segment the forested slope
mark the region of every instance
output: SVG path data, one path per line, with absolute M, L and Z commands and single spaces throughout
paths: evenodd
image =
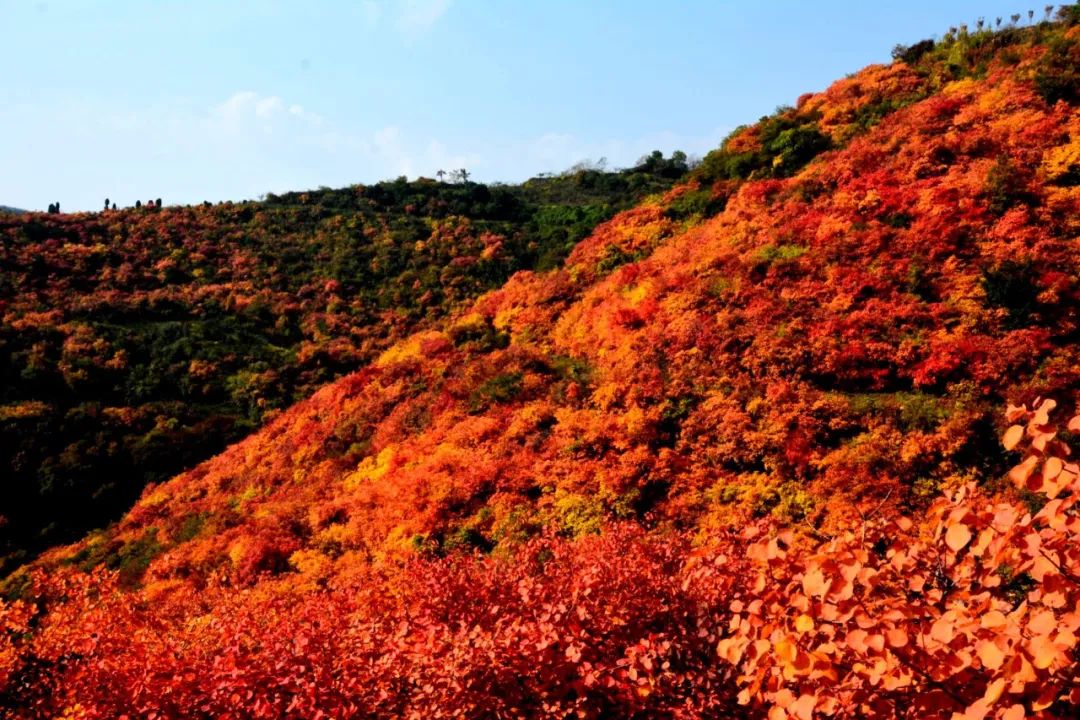
M 149 489 L 117 526 L 52 552 L 9 580 L 0 674 L 13 715 L 271 717 L 305 716 L 450 717 L 1064 718 L 1076 715 L 1080 468 L 1070 458 L 1080 377 L 1077 336 L 1080 247 L 1079 11 L 1072 5 L 1057 21 L 1003 31 L 951 32 L 940 42 L 899 49 L 894 64 L 867 68 L 732 135 L 686 182 L 602 223 L 554 271 L 520 273 L 450 317 L 387 347 L 374 361 L 278 415 L 264 429 L 190 471 Z
M 0 218 L 0 473 L 5 479 L 0 501 L 0 572 L 27 558 L 27 552 L 73 538 L 118 518 L 148 482 L 159 482 L 210 457 L 322 385 L 370 361 L 392 342 L 440 319 L 519 270 L 555 264 L 598 223 L 649 194 L 667 189 L 686 169 L 685 158 L 652 155 L 638 167 L 616 173 L 584 169 L 511 186 L 400 180 L 368 186 L 271 196 L 262 202 L 159 208 L 155 204 L 100 213 L 23 215 Z

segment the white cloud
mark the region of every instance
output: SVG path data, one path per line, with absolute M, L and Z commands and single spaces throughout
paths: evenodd
M 274 96 L 257 100 L 254 105 L 256 116 L 265 118 L 273 116 L 281 111 L 284 107 L 281 98 Z
M 352 6 L 352 13 L 366 28 L 375 28 L 385 22 L 388 27 L 408 39 L 415 39 L 426 34 L 445 17 L 451 6 L 453 0 L 361 0 Z
M 230 122 L 241 119 L 248 111 L 248 109 L 256 103 L 258 98 L 257 94 L 251 91 L 242 91 L 234 94 L 215 108 L 215 113 L 223 120 Z
M 244 91 L 237 92 L 221 103 L 210 109 L 205 123 L 210 130 L 230 134 L 246 134 L 256 132 L 266 135 L 289 130 L 294 132 L 316 128 L 322 124 L 322 118 L 316 114 L 308 112 L 299 104 L 286 104 L 281 97 L 274 95 L 263 96 L 253 91 Z

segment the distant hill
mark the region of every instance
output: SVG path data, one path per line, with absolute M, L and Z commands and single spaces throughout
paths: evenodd
M 23 214 L 27 212 L 25 210 L 13 207 L 2 205 L 0 205 L 0 213 L 17 214 Z

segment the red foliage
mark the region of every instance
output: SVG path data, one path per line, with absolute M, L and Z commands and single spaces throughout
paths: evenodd
M 549 537 L 531 540 L 507 558 L 418 559 L 384 573 L 358 566 L 319 589 L 301 591 L 289 576 L 242 591 L 218 583 L 197 593 L 180 583 L 136 594 L 122 590 L 111 573 L 36 572 L 32 582 L 36 604 L 1 605 L 0 688 L 12 717 L 186 717 L 195 714 L 226 718 L 375 716 L 380 717 L 705 717 L 968 718 L 1071 717 L 1080 703 L 1075 652 L 1080 621 L 1080 470 L 1048 417 L 1055 404 L 1048 399 L 1031 410 L 1012 407 L 1004 444 L 1014 448 L 1025 439 L 1026 459 L 1009 474 L 1017 486 L 1042 498 L 1037 513 L 1016 502 L 994 501 L 973 484 L 932 504 L 924 522 L 868 520 L 857 530 L 815 546 L 797 543 L 790 530 L 750 542 L 762 529 L 753 526 L 739 536 L 712 536 L 698 548 L 684 536 L 620 525 L 600 536 L 571 541 Z M 1080 415 L 1068 424 L 1080 430 Z

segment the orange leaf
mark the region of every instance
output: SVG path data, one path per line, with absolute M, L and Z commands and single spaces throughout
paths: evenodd
M 1048 398 L 1044 400 L 1036 409 L 1032 421 L 1033 425 L 1041 426 L 1046 425 L 1049 421 L 1049 413 L 1058 406 L 1056 401 Z
M 1034 635 L 1048 635 L 1056 629 L 1057 625 L 1057 621 L 1053 612 L 1049 610 L 1042 610 L 1032 614 L 1028 622 L 1028 629 Z
M 1003 445 L 1006 450 L 1011 450 L 1016 447 L 1022 438 L 1024 433 L 1024 427 L 1020 425 L 1013 425 L 1007 429 L 1002 440 Z
M 1027 413 L 1026 407 L 1022 405 L 1018 406 L 1009 404 L 1004 415 L 1009 422 L 1013 422 L 1025 416 Z
M 1009 476 L 1017 485 L 1024 486 L 1034 470 L 1038 462 L 1038 456 L 1032 455 L 1026 458 L 1022 463 L 1016 466 L 1009 472 Z
M 1001 716 L 1001 720 L 1024 720 L 1026 714 L 1023 705 L 1019 704 L 1014 704 L 1007 709 Z
M 1028 648 L 1032 658 L 1032 664 L 1035 668 L 1042 669 L 1049 668 L 1057 658 L 1058 652 L 1051 639 L 1045 635 L 1037 635 L 1029 640 Z
M 952 619 L 946 616 L 942 616 L 932 624 L 930 634 L 933 639 L 942 644 L 949 644 L 955 635 L 955 629 Z
M 1038 582 L 1042 582 L 1047 575 L 1054 575 L 1058 573 L 1058 569 L 1056 565 L 1044 556 L 1040 555 L 1034 559 L 1031 570 L 1028 573 Z
M 1052 431 L 1053 432 L 1036 432 L 1031 444 L 1033 448 L 1041 452 L 1045 451 L 1048 443 L 1056 437 L 1056 432 Z
M 1000 698 L 1004 691 L 1006 683 L 1005 678 L 998 678 L 988 684 L 983 699 L 988 706 L 992 706 Z
M 828 591 L 830 583 L 826 579 L 820 568 L 813 567 L 805 572 L 802 582 L 803 591 L 807 595 L 813 597 L 824 597 Z
M 945 538 L 946 543 L 949 548 L 955 552 L 958 552 L 966 546 L 972 538 L 972 534 L 969 528 L 963 523 L 957 523 L 948 528 Z
M 984 720 L 988 712 L 989 708 L 988 704 L 984 700 L 980 699 L 967 708 L 963 716 L 963 720 Z M 958 715 L 953 715 L 954 718 L 959 717 Z
M 849 647 L 858 652 L 863 653 L 867 651 L 868 647 L 866 643 L 867 632 L 860 629 L 854 629 L 847 633 L 844 641 Z
M 778 705 L 774 705 L 769 711 L 767 716 L 768 720 L 785 720 L 788 716 L 787 712 L 783 708 Z
M 1038 712 L 1047 708 L 1054 704 L 1058 698 L 1059 692 L 1059 688 L 1052 684 L 1048 684 L 1042 688 L 1037 698 L 1032 701 L 1032 710 Z
M 814 707 L 816 706 L 817 698 L 815 695 L 803 694 L 791 705 L 789 711 L 793 716 L 802 720 L 812 720 Z
M 1004 655 L 1001 649 L 993 641 L 985 640 L 978 644 L 977 653 L 982 664 L 987 669 L 994 670 L 1000 667 L 1003 663 L 1004 659 Z
M 898 627 L 887 631 L 886 638 L 889 646 L 898 648 L 906 646 L 910 640 L 907 632 L 903 627 Z
M 739 662 L 744 650 L 736 638 L 724 638 L 718 642 L 717 649 L 718 655 L 725 660 L 733 665 Z

